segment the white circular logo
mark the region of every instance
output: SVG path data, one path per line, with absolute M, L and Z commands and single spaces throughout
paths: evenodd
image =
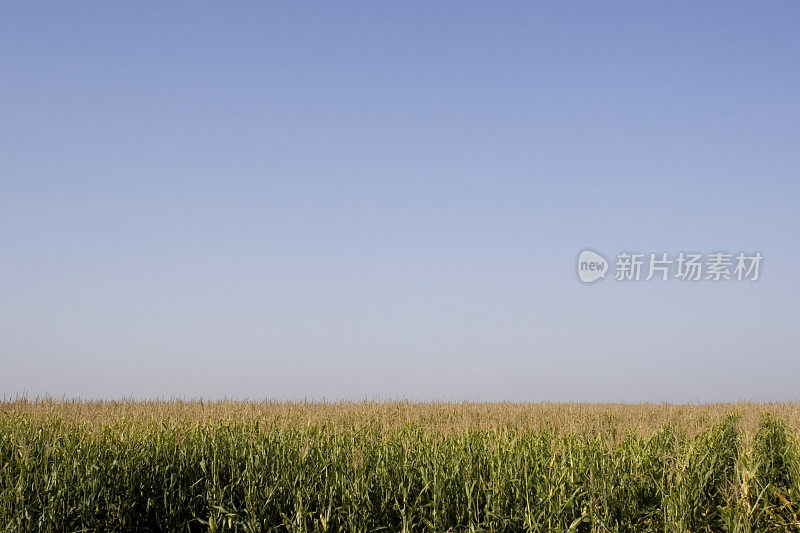
M 577 267 L 580 280 L 585 283 L 591 283 L 600 279 L 604 278 L 608 268 L 608 262 L 602 255 L 590 250 L 584 250 L 579 254 Z

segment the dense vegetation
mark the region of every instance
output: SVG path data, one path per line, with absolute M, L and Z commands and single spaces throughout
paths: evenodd
M 332 531 L 800 531 L 800 458 L 797 429 L 800 411 L 796 404 L 746 404 L 701 406 L 355 403 L 351 404 L 152 402 L 79 403 L 19 401 L 0 403 L 0 523 L 7 531 L 145 531 L 149 530 Z

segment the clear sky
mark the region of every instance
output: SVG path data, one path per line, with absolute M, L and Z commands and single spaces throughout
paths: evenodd
M 268 398 L 466 400 L 695 401 L 800 399 L 800 5 L 796 2 L 395 3 L 3 2 L 0 13 L 0 396 Z M 765 258 L 757 282 L 600 282 L 584 286 L 576 276 L 576 256 L 586 247 L 603 252 L 612 262 L 618 252 L 760 251 Z

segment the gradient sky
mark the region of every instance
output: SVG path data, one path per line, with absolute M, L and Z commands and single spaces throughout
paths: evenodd
M 0 396 L 153 397 L 567 401 L 637 401 L 800 400 L 800 6 L 797 2 L 397 3 L 3 2 L 0 9 Z M 589 286 L 578 282 L 574 260 L 584 247 L 604 252 L 759 251 L 765 256 L 759 281 L 748 283 L 616 282 L 610 278 Z

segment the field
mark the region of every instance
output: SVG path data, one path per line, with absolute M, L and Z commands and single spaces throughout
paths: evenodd
M 800 531 L 800 404 L 724 404 L 699 406 L 586 404 L 353 403 L 137 402 L 69 402 L 17 400 L 0 404 L 0 523 L 6 531 L 376 531 Z

